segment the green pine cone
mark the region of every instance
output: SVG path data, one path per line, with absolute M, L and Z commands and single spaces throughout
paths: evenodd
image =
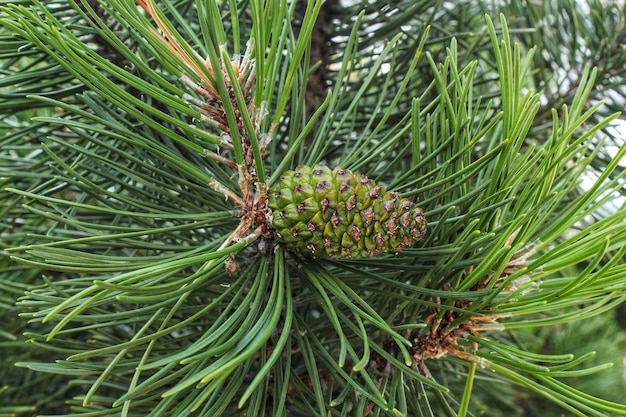
M 426 232 L 427 224 L 422 209 L 406 198 L 402 198 L 395 192 L 386 192 L 386 187 L 379 185 L 365 176 L 340 168 L 331 169 L 322 165 L 313 167 L 301 166 L 292 171 L 285 172 L 277 183 L 271 187 L 269 195 L 269 206 L 272 211 L 273 227 L 278 241 L 284 243 L 287 248 L 321 258 L 349 258 L 363 256 L 375 256 L 385 252 L 398 251 L 420 240 Z

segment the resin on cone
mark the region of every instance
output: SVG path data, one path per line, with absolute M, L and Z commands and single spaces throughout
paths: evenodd
M 350 258 L 362 256 L 375 256 L 385 252 L 399 251 L 422 239 L 427 227 L 423 211 L 411 201 L 401 197 L 395 192 L 387 192 L 385 187 L 362 175 L 340 168 L 331 169 L 322 165 L 313 167 L 301 166 L 292 171 L 285 172 L 269 192 L 269 206 L 272 211 L 273 226 L 277 240 L 292 250 L 322 258 Z

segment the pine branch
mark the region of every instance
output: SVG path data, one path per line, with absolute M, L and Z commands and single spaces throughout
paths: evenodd
M 529 32 L 471 17 L 477 31 L 463 33 L 452 23 L 466 22 L 470 1 L 448 11 L 435 2 L 357 6 L 364 12 L 340 16 L 333 86 L 317 111 L 307 113 L 307 89 L 312 33 L 323 2 L 310 2 L 297 32 L 291 24 L 296 8 L 280 2 L 96 1 L 71 2 L 71 14 L 57 12 L 64 2 L 4 4 L 0 27 L 12 39 L 3 68 L 20 84 L 19 109 L 34 109 L 28 117 L 2 106 L 7 132 L 1 136 L 2 259 L 3 317 L 8 317 L 0 332 L 4 345 L 18 350 L 6 359 L 19 365 L 6 367 L 9 385 L 0 395 L 11 399 L 8 411 L 79 415 L 165 416 L 170 415 L 470 415 L 474 413 L 525 412 L 519 397 L 533 393 L 575 415 L 626 415 L 626 405 L 590 396 L 567 382 L 609 369 L 585 351 L 542 350 L 535 339 L 540 332 L 574 322 L 587 323 L 624 301 L 624 207 L 597 220 L 597 210 L 623 188 L 622 147 L 588 191 L 579 191 L 580 176 L 602 155 L 596 145 L 617 114 L 606 115 L 594 95 L 608 72 L 581 66 L 576 92 L 550 111 L 551 123 L 539 126 L 543 94 L 530 89 L 539 50 L 515 43 Z M 375 257 L 324 259 L 282 239 L 271 212 L 268 192 L 286 191 L 278 177 L 292 167 L 321 163 L 353 169 L 389 186 L 394 201 L 420 202 L 429 221 L 426 236 Z M 333 199 L 355 210 L 356 202 L 381 196 L 357 191 L 343 202 L 339 186 Z M 503 392 L 496 404 L 484 405 L 493 391 Z M 328 244 L 348 247 L 356 243 L 329 240 Z M 46 70 L 57 76 L 41 85 Z M 31 84 L 47 87 L 32 96 Z M 328 224 L 345 226 L 337 217 Z M 530 140 L 540 130 L 543 140 Z

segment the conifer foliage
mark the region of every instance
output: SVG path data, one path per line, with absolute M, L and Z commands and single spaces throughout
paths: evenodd
M 626 66 L 624 10 L 612 3 L 571 3 L 395 1 L 364 2 L 253 0 L 20 0 L 0 2 L 0 293 L 1 326 L 0 415 L 129 416 L 558 416 L 626 416 L 624 368 L 625 330 L 614 321 L 626 296 L 626 209 L 617 197 L 624 192 L 623 160 L 626 149 L 614 129 L 624 97 Z

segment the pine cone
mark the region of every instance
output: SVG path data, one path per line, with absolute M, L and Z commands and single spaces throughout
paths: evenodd
M 332 170 L 325 166 L 300 166 L 294 170 L 285 172 L 269 192 L 269 206 L 272 211 L 273 223 L 276 239 L 290 249 L 321 258 L 349 258 L 361 256 L 375 256 L 385 252 L 398 251 L 420 240 L 428 228 L 422 209 L 406 198 L 402 198 L 395 192 L 386 192 L 386 188 L 363 175 L 355 174 L 348 170 L 337 168 Z

